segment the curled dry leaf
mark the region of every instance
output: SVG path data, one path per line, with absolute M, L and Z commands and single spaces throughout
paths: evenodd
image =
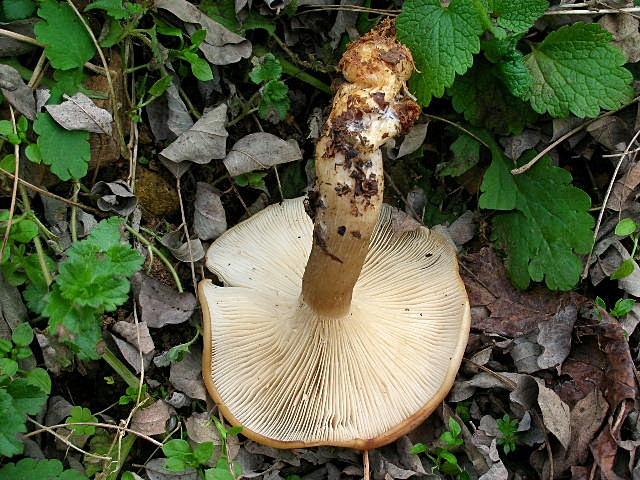
M 621 152 L 626 148 L 626 144 L 632 135 L 629 126 L 621 118 L 614 116 L 607 116 L 599 119 L 588 125 L 586 129 L 595 140 L 613 152 Z
M 540 141 L 542 137 L 539 131 L 531 129 L 526 129 L 520 134 L 507 137 L 500 137 L 500 143 L 504 148 L 505 155 L 512 160 L 518 160 L 525 151 L 533 149 Z
M 194 238 L 189 241 L 182 242 L 182 231 L 177 231 L 166 234 L 160 239 L 160 243 L 168 249 L 173 255 L 178 260 L 185 263 L 196 262 L 202 259 L 205 253 L 200 239 Z
M 171 415 L 175 413 L 175 411 L 168 404 L 161 400 L 158 400 L 148 407 L 136 410 L 132 418 L 131 428 L 136 431 L 148 435 L 159 435 L 165 433 L 165 426 Z
M 226 214 L 220 198 L 220 192 L 209 184 L 202 182 L 197 182 L 194 217 L 194 231 L 201 240 L 211 240 L 216 238 L 222 234 L 227 228 Z
M 0 89 L 6 100 L 18 111 L 30 120 L 34 120 L 36 116 L 36 103 L 33 90 L 25 84 L 17 70 L 9 65 L 4 64 L 0 64 Z
M 227 107 L 224 103 L 204 115 L 189 129 L 184 132 L 168 146 L 159 153 L 164 165 L 178 177 L 187 169 L 189 165 L 180 165 L 184 162 L 192 162 L 204 165 L 214 159 L 224 158 L 226 153 L 226 141 L 228 134 L 225 128 Z
M 193 313 L 197 303 L 195 296 L 189 292 L 180 293 L 176 290 L 150 277 L 142 276 L 140 291 L 138 295 L 138 300 L 141 310 L 141 320 L 147 325 L 152 328 L 160 328 L 166 325 L 183 323 L 189 319 Z
M 139 349 L 128 342 L 112 334 L 112 338 L 124 358 L 130 366 L 134 369 L 136 373 L 140 373 L 143 365 L 146 371 L 150 365 L 153 355 L 153 351 L 147 354 L 143 354 L 141 359 L 141 353 Z
M 90 98 L 80 92 L 71 97 L 65 96 L 66 100 L 58 105 L 45 105 L 46 110 L 48 111 L 57 123 L 67 130 L 82 130 L 112 136 L 112 125 L 113 119 L 111 114 L 107 110 L 97 107 Z
M 110 211 L 120 215 L 126 216 L 133 212 L 137 204 L 137 199 L 126 182 L 122 180 L 117 180 L 109 183 L 102 181 L 97 182 L 91 190 L 91 193 L 98 196 L 97 203 L 98 208 L 103 211 Z
M 146 107 L 150 128 L 157 143 L 168 139 L 173 140 L 193 126 L 194 123 L 184 102 L 180 96 L 174 80 L 169 86 L 162 96 L 151 103 Z
M 298 145 L 295 140 L 286 141 L 272 134 L 264 132 L 260 132 L 247 135 L 236 142 L 233 146 L 224 160 L 224 164 L 229 172 L 230 176 L 235 176 L 257 170 L 266 169 L 274 165 L 295 161 L 303 158 Z
M 426 137 L 429 121 L 422 123 L 414 124 L 413 128 L 409 132 L 404 138 L 401 143 L 397 153 L 392 159 L 398 159 L 414 152 L 423 144 Z
M 467 210 L 450 225 L 447 228 L 450 237 L 453 241 L 459 250 L 464 244 L 473 239 L 477 230 L 477 213 Z
M 185 0 L 157 0 L 154 6 L 168 11 L 186 23 L 197 24 L 203 29 L 207 31 L 207 36 L 199 47 L 209 62 L 215 65 L 225 65 L 237 62 L 250 56 L 252 51 L 251 43 L 243 37 L 234 33 L 207 16 L 196 7 Z
M 202 364 L 200 354 L 195 354 L 190 352 L 185 354 L 182 361 L 171 364 L 169 379 L 175 389 L 184 393 L 193 399 L 206 400 L 206 391 L 202 377 L 201 364 Z

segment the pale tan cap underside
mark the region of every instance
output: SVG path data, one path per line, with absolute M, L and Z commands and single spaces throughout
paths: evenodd
M 467 340 L 470 320 L 468 299 L 459 276 L 455 250 L 443 237 L 425 228 L 401 234 L 392 231 L 391 209 L 385 206 L 371 241 L 369 254 L 353 293 L 350 316 L 342 319 L 320 318 L 302 304 L 300 296 L 303 271 L 311 248 L 313 224 L 304 210 L 302 198 L 269 207 L 219 237 L 207 253 L 207 266 L 229 286 L 219 287 L 206 280 L 199 286 L 206 324 L 205 365 L 211 369 L 211 378 L 206 378 L 209 391 L 232 421 L 243 426 L 246 435 L 279 447 L 328 444 L 366 448 L 391 441 L 427 416 L 441 401 L 453 383 Z

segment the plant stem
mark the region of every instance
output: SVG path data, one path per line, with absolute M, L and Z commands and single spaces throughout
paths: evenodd
M 280 56 L 275 55 L 276 59 L 280 62 L 283 72 L 300 80 L 326 93 L 332 94 L 330 86 L 311 75 L 307 73 L 297 66 Z M 259 56 L 265 55 L 270 52 L 265 48 L 261 46 L 254 46 L 254 55 Z
M 177 288 L 180 293 L 184 291 L 181 283 L 176 271 L 175 270 L 172 265 L 163 253 L 158 249 L 148 240 L 138 232 L 128 225 L 125 225 L 126 229 L 133 235 L 142 243 L 153 251 L 153 253 L 159 257 L 170 271 L 174 279 Z
M 42 270 L 43 276 L 47 286 L 51 285 L 52 281 L 52 277 L 47 265 L 46 258 L 42 244 L 39 236 L 35 236 L 33 240 L 40 266 Z M 24 185 L 20 184 L 19 189 L 25 210 L 25 212 L 31 212 L 31 207 L 29 198 L 26 189 Z M 33 214 L 30 216 L 35 217 Z
M 137 376 L 132 373 L 116 356 L 108 347 L 105 347 L 104 353 L 102 355 L 102 359 L 106 361 L 130 387 L 137 389 L 140 387 L 140 382 Z
M 71 223 L 70 225 L 72 241 L 76 242 L 78 241 L 77 228 L 77 206 L 72 204 L 71 211 Z M 73 184 L 74 184 L 73 189 L 72 201 L 77 202 L 78 194 L 80 187 L 80 182 L 76 179 L 74 179 Z

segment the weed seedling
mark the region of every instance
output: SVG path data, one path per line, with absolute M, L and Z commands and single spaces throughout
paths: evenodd
M 459 478 L 461 480 L 470 480 L 469 473 L 459 465 L 457 457 L 450 451 L 456 447 L 462 445 L 464 441 L 461 437 L 461 426 L 456 420 L 451 417 L 449 419 L 449 429 L 441 435 L 440 440 L 445 446 L 437 446 L 432 453 L 428 447 L 421 443 L 417 443 L 409 452 L 415 454 L 423 453 L 435 464 L 432 468 L 432 473 L 438 470 L 444 474 Z
M 502 419 L 497 419 L 498 429 L 501 432 L 502 436 L 497 439 L 497 445 L 503 445 L 503 449 L 505 454 L 515 451 L 516 447 L 515 443 L 518 439 L 519 435 L 518 433 L 519 419 L 511 419 L 509 415 L 505 414 Z

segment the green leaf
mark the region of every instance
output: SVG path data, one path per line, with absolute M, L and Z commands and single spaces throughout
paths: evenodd
M 571 113 L 579 117 L 596 117 L 602 108 L 610 110 L 616 109 L 632 98 L 633 91 L 629 85 L 633 79 L 631 73 L 622 66 L 627 62 L 619 47 L 611 44 L 612 34 L 596 23 L 586 24 L 580 22 L 569 26 L 565 26 L 551 33 L 527 55 L 525 61 L 532 77 L 532 83 L 528 96 L 534 109 L 540 113 L 546 112 L 555 117 L 566 117 Z
M 421 443 L 417 443 L 411 448 L 410 453 L 413 454 L 417 454 L 422 453 L 428 451 L 428 447 Z
M 475 166 L 480 161 L 480 149 L 481 145 L 477 140 L 470 136 L 462 133 L 450 146 L 453 156 L 452 160 L 438 164 L 437 169 L 438 175 L 443 176 L 459 176 Z
M 452 417 L 450 417 L 448 422 L 449 424 L 449 429 L 453 436 L 457 437 L 461 434 L 462 430 L 460 424 Z
M 164 464 L 164 469 L 171 472 L 182 472 L 187 468 L 187 464 L 183 458 L 179 457 L 169 457 Z
M 98 419 L 93 415 L 92 416 L 90 409 L 77 406 L 72 407 L 71 415 L 65 421 L 65 423 L 97 423 Z M 96 431 L 96 427 L 87 425 L 73 425 L 69 427 L 77 434 L 84 435 L 94 435 Z
M 161 78 L 154 83 L 149 89 L 149 94 L 153 96 L 159 96 L 163 94 L 167 89 L 173 80 L 173 76 L 168 75 Z
M 212 19 L 234 32 L 243 35 L 248 31 L 258 29 L 262 29 L 266 31 L 272 36 L 275 32 L 275 23 L 268 18 L 262 16 L 254 11 L 250 11 L 247 18 L 240 23 L 237 19 L 234 0 L 205 0 L 199 5 L 199 9 Z
M 74 96 L 78 91 L 88 92 L 82 85 L 86 78 L 82 67 L 69 70 L 55 70 L 53 76 L 56 82 L 51 91 L 51 96 L 46 103 L 50 104 L 57 104 L 63 101 L 63 95 Z
M 14 360 L 9 358 L 0 358 L 0 375 L 12 376 L 16 374 L 19 367 L 18 363 Z
M 85 9 L 85 11 L 89 11 L 97 9 L 104 10 L 111 17 L 117 20 L 128 19 L 131 15 L 128 9 L 123 6 L 123 0 L 97 0 L 88 5 Z
M 36 460 L 32 458 L 25 458 L 16 463 L 9 463 L 3 466 L 0 470 L 0 479 L 5 480 L 87 480 L 87 478 L 79 472 L 75 470 L 63 470 L 63 465 L 58 459 L 48 460 Z
M 193 453 L 196 461 L 200 464 L 204 464 L 209 461 L 209 460 L 213 454 L 215 448 L 213 442 L 204 442 L 199 445 L 194 449 Z
M 162 450 L 164 454 L 168 457 L 181 456 L 192 452 L 191 446 L 189 444 L 186 440 L 178 439 L 172 439 L 163 445 Z
M 47 398 L 47 394 L 38 387 L 31 384 L 30 382 L 23 378 L 18 378 L 9 384 L 6 390 L 8 394 L 12 397 L 13 405 L 17 412 L 21 415 L 26 413 L 27 414 L 34 415 L 39 413 L 46 402 Z
M 479 207 L 498 210 L 518 210 L 514 212 L 498 215 L 494 219 L 494 237 L 507 253 L 506 265 L 513 283 L 518 288 L 527 288 L 531 281 L 544 281 L 551 290 L 569 290 L 579 281 L 582 263 L 578 255 L 588 253 L 592 245 L 594 219 L 588 212 L 592 202 L 585 192 L 571 185 L 572 176 L 566 170 L 552 166 L 550 158 L 544 157 L 522 175 L 511 175 L 510 170 L 513 166 L 495 143 L 492 147 L 492 163 L 485 175 L 481 188 L 482 194 L 479 200 Z M 529 151 L 523 155 L 523 162 L 530 160 L 535 153 Z
M 12 340 L 15 345 L 19 346 L 28 347 L 33 340 L 34 336 L 33 331 L 31 327 L 28 323 L 22 323 L 15 328 L 12 334 Z
M 15 154 L 9 154 L 4 156 L 0 162 L 0 168 L 4 169 L 10 173 L 15 173 Z M 31 145 L 30 144 L 26 149 L 27 158 L 29 156 L 28 150 Z
M 639 225 L 631 218 L 627 218 L 622 220 L 616 225 L 615 230 L 615 234 L 621 236 L 626 236 L 630 235 L 636 231 Z
M 21 441 L 17 438 L 17 434 L 26 432 L 26 428 L 24 416 L 14 407 L 12 398 L 6 389 L 0 389 L 0 454 L 9 457 L 23 452 L 24 447 Z
M 51 393 L 51 379 L 47 371 L 42 368 L 38 367 L 28 371 L 25 374 L 25 378 L 29 384 L 35 386 L 48 395 Z
M 201 58 L 194 54 L 195 58 L 190 59 L 189 61 L 193 75 L 199 80 L 205 82 L 209 81 L 213 79 L 213 73 L 209 64 L 205 59 Z
M 623 261 L 619 268 L 611 274 L 610 279 L 612 280 L 616 280 L 627 277 L 633 273 L 634 269 L 634 264 L 633 259 L 629 258 L 629 259 Z
M 42 158 L 40 150 L 37 144 L 29 144 L 25 149 L 25 153 L 27 158 L 32 162 L 38 164 L 42 163 Z M 15 168 L 14 166 L 12 172 Z
M 288 88 L 284 82 L 277 80 L 272 80 L 265 84 L 262 90 L 262 98 L 259 104 L 258 109 L 259 116 L 264 119 L 271 121 L 273 123 L 277 123 L 284 119 L 290 107 L 290 100 L 288 96 Z
M 117 217 L 111 217 L 102 221 L 92 229 L 89 235 L 86 239 L 86 242 L 96 245 L 103 251 L 105 251 L 112 247 L 120 244 L 121 242 L 124 219 Z
M 106 23 L 106 33 L 102 35 L 99 41 L 101 47 L 106 48 L 112 47 L 119 41 L 125 31 L 119 21 L 109 16 Z
M 36 8 L 35 3 L 31 0 L 2 0 L 2 15 L 5 21 L 9 22 L 13 21 L 26 19 L 34 15 Z
M 280 63 L 273 54 L 270 53 L 258 59 L 249 76 L 254 83 L 259 84 L 264 83 L 270 80 L 278 80 L 282 73 L 282 68 Z
M 545 13 L 549 6 L 547 0 L 488 0 L 489 8 L 493 15 L 498 17 L 498 24 L 502 27 L 514 32 L 526 32 L 529 28 L 533 26 L 534 22 Z
M 411 49 L 418 72 L 412 76 L 410 84 L 423 107 L 430 103 L 432 96 L 441 97 L 444 93 L 444 89 L 452 84 L 456 74 L 463 75 L 473 63 L 473 54 L 478 53 L 480 49 L 479 35 L 484 31 L 480 12 L 474 6 L 472 0 L 452 0 L 448 7 L 442 7 L 439 0 L 408 0 L 404 3 L 402 12 L 397 19 L 397 35 L 399 40 Z
M 45 21 L 36 24 L 34 29 L 37 40 L 46 45 L 45 54 L 55 69 L 66 70 L 81 67 L 94 56 L 96 52 L 95 47 L 83 24 L 68 4 L 59 2 L 55 0 L 45 0 L 40 7 L 37 14 Z
M 23 243 L 27 243 L 37 236 L 39 231 L 38 227 L 36 223 L 28 219 L 24 219 L 12 225 L 10 235 L 12 240 L 18 242 Z M 4 227 L 2 230 L 5 231 Z
M 527 98 L 527 97 L 532 80 L 524 60 L 524 55 L 517 49 L 517 45 L 522 36 L 522 34 L 511 35 L 501 39 L 495 38 L 490 39 L 482 43 L 482 49 L 484 52 L 485 58 L 496 65 L 493 72 L 503 83 L 514 96 L 521 98 Z
M 615 305 L 610 314 L 615 317 L 621 317 L 629 313 L 633 308 L 636 303 L 635 299 L 618 299 Z
M 449 91 L 454 109 L 459 113 L 463 113 L 466 120 L 474 126 L 486 128 L 496 133 L 504 135 L 521 133 L 525 126 L 535 120 L 537 115 L 531 108 L 529 104 L 512 95 L 500 79 L 501 75 L 496 66 L 492 65 L 482 58 L 478 58 L 475 65 L 463 77 L 458 77 Z
M 43 159 L 44 163 L 51 166 L 51 171 L 64 181 L 74 178 L 79 179 L 86 175 L 90 158 L 89 133 L 82 131 L 68 131 L 58 125 L 48 113 L 42 112 L 37 115 L 33 127 L 35 132 L 39 135 L 37 143 Z

